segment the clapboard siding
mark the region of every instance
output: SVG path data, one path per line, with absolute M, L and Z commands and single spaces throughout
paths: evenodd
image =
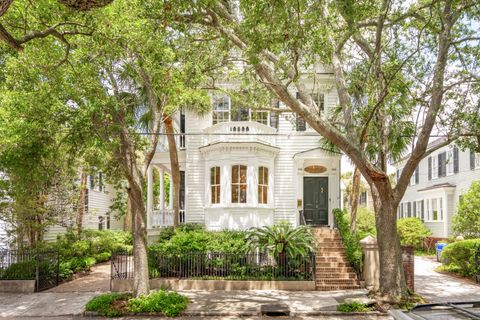
M 273 174 L 270 182 L 273 186 L 273 199 L 268 202 L 273 209 L 273 222 L 288 221 L 294 224 L 298 224 L 298 216 L 297 199 L 302 199 L 303 195 L 298 189 L 303 187 L 303 179 L 299 172 L 303 172 L 303 167 L 299 168 L 294 158 L 296 154 L 320 148 L 320 136 L 310 128 L 303 132 L 296 132 L 295 125 L 295 114 L 290 112 L 284 112 L 279 115 L 278 134 L 275 138 L 275 144 L 278 150 L 273 162 Z M 215 164 L 216 158 L 207 160 L 199 149 L 205 145 L 205 139 L 200 135 L 188 135 L 186 139 L 186 161 L 185 165 L 186 185 L 186 222 L 206 223 L 206 207 L 210 207 L 208 186 L 209 168 Z M 231 164 L 237 162 L 249 165 L 249 174 L 262 163 L 265 163 L 266 159 L 262 160 L 260 155 L 237 154 L 235 150 L 229 153 L 220 155 L 217 161 L 222 168 L 222 176 L 228 177 L 230 166 L 223 165 L 229 158 Z M 339 178 L 339 164 L 340 155 L 324 154 L 329 160 L 328 168 L 335 167 L 336 171 L 328 173 L 329 181 L 330 197 L 329 210 L 340 207 Z M 204 117 L 187 111 L 186 116 L 186 133 L 203 133 L 206 128 L 212 126 L 212 112 L 207 113 Z M 332 85 L 323 91 L 325 95 L 325 109 L 328 110 L 337 103 L 337 95 Z M 234 210 L 236 215 L 241 209 L 225 208 L 225 212 Z M 255 211 L 256 208 L 244 208 L 245 213 Z M 207 209 L 216 214 L 220 209 Z M 284 105 L 280 103 L 280 109 L 285 109 Z M 222 198 L 225 190 L 222 186 Z M 249 194 L 255 190 L 249 190 Z

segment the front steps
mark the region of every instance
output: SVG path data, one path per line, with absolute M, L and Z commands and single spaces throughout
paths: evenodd
M 338 231 L 328 228 L 315 228 L 314 233 L 317 240 L 316 265 L 315 275 L 316 283 L 316 290 L 321 291 L 356 289 L 360 288 L 359 282 L 356 274 L 354 270 L 350 265 L 346 257 L 342 241 Z

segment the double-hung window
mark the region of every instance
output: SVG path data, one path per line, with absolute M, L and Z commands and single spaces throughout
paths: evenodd
M 247 203 L 247 166 L 243 165 L 232 165 L 232 203 Z
M 229 100 L 230 100 L 228 96 L 223 95 L 223 96 L 212 96 L 213 102 L 212 108 L 213 112 L 213 125 L 223 122 L 228 122 L 230 119 L 230 113 Z
M 268 168 L 261 166 L 258 170 L 258 203 L 261 204 L 267 204 L 268 202 Z
M 220 193 L 221 189 L 220 182 L 220 167 L 216 166 L 217 167 L 212 167 L 210 170 L 210 178 L 211 198 L 211 202 L 212 204 L 216 204 L 220 203 Z

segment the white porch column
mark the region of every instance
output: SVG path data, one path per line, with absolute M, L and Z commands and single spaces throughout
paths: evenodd
M 147 229 L 151 227 L 151 216 L 153 212 L 153 169 L 152 165 L 150 165 L 147 170 Z
M 169 203 L 168 207 L 169 209 L 173 209 L 173 179 L 171 173 L 170 176 L 170 181 L 169 198 Z
M 160 183 L 159 202 L 159 206 L 160 210 L 166 209 L 165 208 L 165 203 L 164 184 L 164 169 L 162 168 L 160 168 Z

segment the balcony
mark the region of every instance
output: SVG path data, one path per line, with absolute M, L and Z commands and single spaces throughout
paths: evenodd
M 249 121 L 235 121 L 233 122 L 225 122 L 214 125 L 204 130 L 205 135 L 203 145 L 210 145 L 222 142 L 232 143 L 233 142 L 251 142 L 260 143 L 272 146 L 275 146 L 276 141 L 275 136 L 277 130 L 261 123 Z

